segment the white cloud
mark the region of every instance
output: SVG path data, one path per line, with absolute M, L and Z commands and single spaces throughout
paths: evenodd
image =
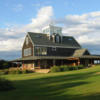
M 24 25 L 20 27 L 14 25 L 13 27 L 9 27 L 5 29 L 0 29 L 0 51 L 6 51 L 17 50 L 21 50 L 21 47 L 26 33 L 30 31 L 35 32 L 41 32 L 41 29 L 45 26 L 53 22 L 57 24 L 63 24 L 63 31 L 64 35 L 70 35 L 75 37 L 78 41 L 80 43 L 83 45 L 88 45 L 87 48 L 91 49 L 91 48 L 96 47 L 94 48 L 97 52 L 97 49 L 99 45 L 100 41 L 99 36 L 100 38 L 100 12 L 93 12 L 80 15 L 68 15 L 61 19 L 53 19 L 53 8 L 50 6 L 45 6 L 47 7 L 42 7 L 38 12 L 36 18 L 32 18 L 30 23 L 26 25 Z M 88 46 L 91 45 L 93 45 L 93 47 L 92 46 Z
M 0 41 L 0 51 L 7 51 L 20 50 L 24 39 L 22 36 L 22 38 L 16 39 L 12 39 L 4 40 Z
M 82 46 L 87 48 L 88 49 L 92 52 L 94 53 L 94 51 L 95 51 L 100 54 L 99 48 L 100 44 L 100 37 L 99 39 L 100 35 L 100 11 L 96 11 L 98 12 L 93 12 L 80 15 L 68 15 L 61 19 L 57 19 L 55 22 L 58 24 L 63 24 L 64 28 L 63 26 L 63 33 L 66 35 L 70 35 L 75 37 Z
M 21 50 L 25 35 L 28 31 L 36 32 L 40 32 L 43 27 L 49 24 L 52 18 L 53 14 L 53 10 L 51 6 L 46 6 L 48 7 L 43 7 L 39 10 L 37 15 L 36 18 L 32 18 L 32 20 L 29 24 L 21 26 L 21 27 L 16 26 L 12 27 L 9 27 L 5 29 L 0 29 L 0 51 L 6 51 L 17 50 Z
M 90 43 L 95 44 L 99 44 L 98 41 L 100 41 L 99 36 L 100 38 L 100 22 L 99 24 L 100 20 L 100 13 L 99 11 L 97 12 L 93 12 L 81 15 L 69 15 L 65 16 L 64 21 L 61 22 L 60 20 L 60 23 L 64 24 L 64 26 L 63 30 L 64 34 L 69 35 L 75 36 L 80 43 L 85 44 Z M 57 22 L 58 24 L 59 22 L 59 21 Z

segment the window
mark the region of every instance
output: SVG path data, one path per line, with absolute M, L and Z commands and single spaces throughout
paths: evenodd
M 57 30 L 57 33 L 60 33 L 60 30 Z
M 56 47 L 52 47 L 52 51 L 56 51 Z
M 36 53 L 35 51 L 36 55 L 47 55 L 47 48 L 43 47 L 36 47 L 35 49 Z
M 47 49 L 45 48 L 41 48 L 41 54 L 43 55 L 47 55 Z
M 30 44 L 29 43 L 29 40 L 27 36 L 26 38 L 26 45 Z
M 59 36 L 56 36 L 56 42 L 59 43 Z
M 28 56 L 31 55 L 32 51 L 31 53 L 31 48 L 26 48 L 28 49 L 24 49 L 24 56 Z

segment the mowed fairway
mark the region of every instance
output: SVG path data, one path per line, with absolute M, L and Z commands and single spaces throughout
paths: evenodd
M 1 76 L 6 78 L 12 80 L 16 89 L 14 90 L 9 91 L 5 92 L 0 92 L 0 100 L 100 100 L 100 66 L 96 66 L 96 67 L 89 68 L 75 71 L 63 72 L 54 73 L 44 74 L 34 73 L 30 74 L 8 75 Z

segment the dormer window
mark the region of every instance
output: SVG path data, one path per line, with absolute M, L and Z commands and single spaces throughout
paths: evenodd
M 59 37 L 60 38 L 61 37 L 57 36 L 56 37 L 56 43 L 59 43 L 60 41 Z
M 43 33 L 44 33 L 48 34 L 53 35 L 53 33 L 60 34 L 58 35 L 62 36 L 62 28 L 60 27 L 55 26 L 51 25 L 48 26 L 44 28 L 43 29 Z

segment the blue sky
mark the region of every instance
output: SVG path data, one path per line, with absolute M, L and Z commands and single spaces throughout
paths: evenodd
M 100 48 L 98 43 L 100 42 L 99 37 L 98 39 L 99 35 L 100 29 L 99 31 L 100 23 L 99 25 L 100 17 L 100 0 L 0 0 L 0 14 L 1 12 L 0 19 L 0 50 L 1 48 L 0 53 L 1 54 L 3 55 L 0 58 L 6 59 L 6 56 L 8 56 L 7 59 L 13 59 L 17 57 L 20 57 L 21 52 L 21 48 L 22 44 L 21 45 L 17 45 L 24 41 L 24 39 L 27 31 L 38 31 L 40 32 L 42 28 L 51 22 L 51 21 L 58 25 L 59 24 L 63 26 L 63 31 L 65 35 L 70 35 L 74 36 L 77 40 L 77 41 L 81 43 L 82 46 L 87 48 L 92 52 L 90 53 L 95 53 L 99 54 L 100 53 L 99 50 Z M 12 41 L 16 41 L 19 42 L 15 45 L 12 44 Z M 41 17 L 41 16 L 44 18 L 43 20 Z M 18 56 L 17 54 L 18 52 Z
M 25 24 L 29 23 L 30 19 L 34 17 L 36 17 L 37 10 L 42 7 L 47 6 L 52 6 L 54 10 L 54 17 L 57 18 L 63 17 L 68 14 L 81 14 L 95 11 L 99 11 L 100 9 L 100 0 L 28 0 L 30 1 L 26 0 L 0 0 L 0 10 L 1 14 L 0 19 L 0 27 L 4 27 L 7 26 L 5 25 L 10 23 L 15 24 Z

